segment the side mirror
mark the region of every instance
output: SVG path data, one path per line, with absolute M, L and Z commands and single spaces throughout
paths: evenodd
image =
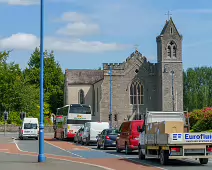
M 96 136 L 96 140 L 97 139 L 100 137 Z
M 142 129 L 139 125 L 137 128 L 138 133 L 139 132 L 143 132 L 143 127 Z

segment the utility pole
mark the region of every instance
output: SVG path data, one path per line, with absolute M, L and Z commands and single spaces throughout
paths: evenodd
M 137 120 L 139 120 L 139 116 L 140 114 L 139 111 L 140 113 L 139 106 L 139 100 L 138 87 L 137 89 Z M 140 87 L 140 86 L 139 85 L 139 87 Z
M 111 116 L 110 123 L 110 127 L 112 130 L 113 122 L 112 109 L 112 66 L 110 66 L 110 72 L 109 70 L 110 80 L 110 118 Z
M 174 100 L 175 99 L 174 96 L 174 71 L 173 70 L 171 71 L 172 77 L 172 101 L 173 107 L 173 111 L 175 111 L 175 107 Z
M 46 161 L 46 157 L 44 151 L 44 0 L 40 0 L 40 117 L 39 134 L 39 147 L 38 162 L 44 162 Z

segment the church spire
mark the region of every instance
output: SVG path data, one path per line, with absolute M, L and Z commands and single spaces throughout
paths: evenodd
M 172 35 L 174 31 L 178 36 L 182 37 L 181 36 L 178 31 L 173 21 L 172 17 L 168 16 L 169 20 L 166 20 L 166 22 L 160 34 L 161 35 L 167 34 Z M 170 13 L 169 14 L 170 16 Z

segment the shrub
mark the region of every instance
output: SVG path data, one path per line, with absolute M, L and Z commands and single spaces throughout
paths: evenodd
M 204 108 L 206 109 L 198 110 L 197 110 L 189 114 L 190 119 L 189 119 L 191 122 L 191 127 L 195 133 L 196 132 L 207 131 L 207 130 L 212 129 L 212 108 Z

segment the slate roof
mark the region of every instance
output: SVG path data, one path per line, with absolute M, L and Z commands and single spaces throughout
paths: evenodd
M 68 77 L 68 83 L 69 85 L 80 84 L 94 84 L 99 81 L 103 79 L 104 78 L 104 74 L 103 70 L 88 70 L 90 69 L 86 70 L 87 69 L 78 70 L 66 69 L 65 74 L 65 78 L 67 79 Z

